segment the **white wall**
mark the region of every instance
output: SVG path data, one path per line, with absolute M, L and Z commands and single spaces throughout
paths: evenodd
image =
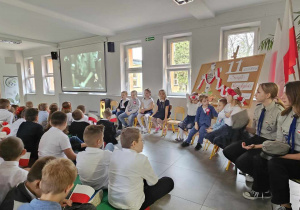
M 35 103 L 44 102 L 59 102 L 60 104 L 64 101 L 71 101 L 74 107 L 79 104 L 83 104 L 87 106 L 87 110 L 97 111 L 99 108 L 99 99 L 106 98 L 119 99 L 121 88 L 121 58 L 120 45 L 125 42 L 141 40 L 143 48 L 143 88 L 150 87 L 153 91 L 154 98 L 156 98 L 158 90 L 163 87 L 163 37 L 175 34 L 192 32 L 192 60 L 191 87 L 192 89 L 198 73 L 202 64 L 219 60 L 221 27 L 254 22 L 260 22 L 259 41 L 265 38 L 270 34 L 274 34 L 277 19 L 283 17 L 284 7 L 284 1 L 277 1 L 272 3 L 245 8 L 232 11 L 217 15 L 215 18 L 204 20 L 197 20 L 193 19 L 163 24 L 132 30 L 125 31 L 107 39 L 115 43 L 115 53 L 107 53 L 106 57 L 107 87 L 107 95 L 90 95 L 86 93 L 72 94 L 65 94 L 60 92 L 60 76 L 57 69 L 55 76 L 56 81 L 56 92 L 55 96 L 50 97 L 42 95 L 41 73 L 41 69 L 39 68 L 40 62 L 41 51 L 23 51 L 24 57 L 28 56 L 32 56 L 35 62 L 37 89 L 37 95 L 27 95 L 27 100 L 31 100 Z M 270 61 L 270 53 L 267 53 L 263 68 L 258 82 L 263 82 L 267 80 Z M 173 106 L 185 106 L 185 100 L 181 98 L 170 97 Z M 294 11 L 300 11 L 300 0 L 293 0 Z M 143 41 L 149 36 L 155 36 L 155 40 L 148 42 Z M 75 44 L 79 45 L 80 41 Z M 88 44 L 85 40 L 84 44 Z
M 46 95 L 44 94 L 43 85 L 43 74 L 42 57 L 45 56 L 50 55 L 52 50 L 53 51 L 57 51 L 57 49 L 53 48 L 43 48 L 39 49 L 35 49 L 31 50 L 23 51 L 23 56 L 24 60 L 28 58 L 32 58 L 34 62 L 35 79 L 36 87 L 36 93 L 34 94 L 25 94 L 25 101 L 32 101 L 35 107 L 40 103 L 44 102 L 49 104 L 47 105 L 49 105 L 54 102 L 59 103 L 59 93 L 61 93 L 60 73 L 59 64 L 58 60 L 53 60 L 53 65 L 55 84 L 55 94 L 53 95 Z
M 5 97 L 4 93 L 4 89 L 3 76 L 18 76 L 17 73 L 17 68 L 16 64 L 9 64 L 5 63 L 5 58 L 9 57 L 13 57 L 14 56 L 14 52 L 13 51 L 5 50 L 0 50 L 0 84 L 1 82 L 0 89 L 0 99 L 2 96 Z

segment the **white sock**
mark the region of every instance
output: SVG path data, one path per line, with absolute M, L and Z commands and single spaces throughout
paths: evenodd
M 179 130 L 179 138 L 182 139 L 183 139 L 184 132 L 183 131 L 180 127 Z

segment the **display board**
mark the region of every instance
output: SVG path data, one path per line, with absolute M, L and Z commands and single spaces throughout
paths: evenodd
M 227 90 L 229 88 L 235 89 L 233 88 L 239 87 L 245 100 L 245 107 L 251 107 L 252 102 L 256 89 L 262 66 L 265 58 L 265 54 L 262 54 L 249 57 L 239 58 L 231 60 L 227 60 L 216 62 L 204 64 L 201 67 L 199 71 L 198 76 L 194 85 L 193 92 L 204 93 L 210 96 L 216 101 L 220 98 L 226 96 Z

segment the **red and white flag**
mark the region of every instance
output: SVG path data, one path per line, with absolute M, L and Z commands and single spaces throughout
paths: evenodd
M 88 203 L 91 198 L 95 192 L 95 190 L 91 187 L 90 186 L 77 184 L 74 189 L 73 192 L 70 197 L 70 200 L 75 203 Z
M 19 161 L 19 166 L 22 167 L 26 167 L 30 164 L 29 163 L 31 152 L 26 152 L 25 155 L 21 156 L 20 160 Z
M 286 5 L 284 17 L 282 26 L 282 30 L 280 42 L 280 47 L 278 52 L 276 70 L 275 82 L 279 85 L 280 89 L 279 94 L 279 96 L 281 96 L 283 92 L 283 88 L 285 84 L 285 83 L 289 81 L 289 75 L 295 73 L 293 68 L 296 64 L 297 63 L 296 59 L 298 58 L 298 54 L 296 40 L 294 24 L 293 20 L 292 5 L 291 0 L 286 0 Z
M 278 52 L 280 48 L 280 42 L 282 30 L 280 20 L 279 18 L 277 21 L 276 29 L 274 37 L 274 43 L 273 41 L 272 51 L 271 62 L 269 76 L 269 82 L 275 82 L 276 68 Z M 282 71 L 282 76 L 284 75 Z

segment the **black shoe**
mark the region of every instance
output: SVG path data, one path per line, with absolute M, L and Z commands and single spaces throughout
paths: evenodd
M 198 142 L 195 148 L 196 151 L 199 151 L 202 147 L 203 146 L 199 143 Z
M 182 147 L 186 147 L 190 145 L 190 144 L 185 141 L 181 144 Z
M 271 193 L 269 192 L 271 191 L 263 192 L 257 192 L 253 190 L 249 191 L 251 192 L 245 192 L 243 193 L 243 197 L 250 200 L 263 199 L 268 199 L 272 197 Z

